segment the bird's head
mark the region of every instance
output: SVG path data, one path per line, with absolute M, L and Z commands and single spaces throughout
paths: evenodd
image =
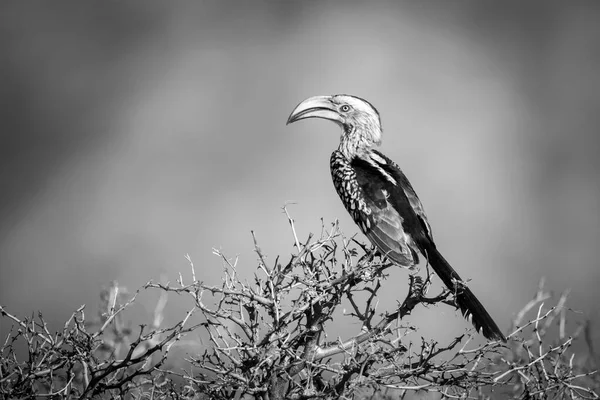
M 317 96 L 311 97 L 301 102 L 292 112 L 287 121 L 288 124 L 304 119 L 311 118 L 320 118 L 329 120 L 336 123 L 342 127 L 341 147 L 349 151 L 355 150 L 380 144 L 382 131 L 380 117 L 378 111 L 367 101 L 355 96 L 341 94 L 330 96 Z

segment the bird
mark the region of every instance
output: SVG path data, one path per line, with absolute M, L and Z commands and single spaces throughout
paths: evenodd
M 455 304 L 461 312 L 486 339 L 505 342 L 506 338 L 485 308 L 436 247 L 431 227 L 422 204 L 413 187 L 399 166 L 374 147 L 379 146 L 382 140 L 382 128 L 380 114 L 370 102 L 357 96 L 342 94 L 310 97 L 298 104 L 288 118 L 286 125 L 309 118 L 318 118 L 332 121 L 341 127 L 340 143 L 338 149 L 333 152 L 330 159 L 330 168 L 334 186 L 342 202 L 354 221 L 376 249 L 399 267 L 412 268 L 419 263 L 419 256 L 423 256 L 436 274 L 453 294 Z

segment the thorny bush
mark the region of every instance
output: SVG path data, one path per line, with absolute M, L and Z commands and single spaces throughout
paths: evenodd
M 596 363 L 587 322 L 580 322 L 573 333 L 567 335 L 567 317 L 578 318 L 566 306 L 567 293 L 554 300 L 541 283 L 534 298 L 516 315 L 507 344 L 492 341 L 480 346 L 470 345 L 472 336 L 465 334 L 441 343 L 419 337 L 419 328 L 406 323 L 404 319 L 416 306 L 442 303 L 453 306 L 453 294 L 446 291 L 432 297 L 426 296 L 431 277 L 426 267 L 424 276 L 410 275 L 408 295 L 394 310 L 376 311 L 378 294 L 386 279 L 386 270 L 394 266 L 362 244 L 341 234 L 336 223 L 322 229 L 319 239 L 299 240 L 292 219 L 284 208 L 292 229 L 296 251 L 286 263 L 277 258 L 270 264 L 255 240 L 258 265 L 252 281 L 241 280 L 236 263 L 214 249 L 223 262 L 224 270 L 221 285 L 208 285 L 197 279 L 194 266 L 190 259 L 191 281 L 186 283 L 180 274 L 175 285 L 149 282 L 141 290 L 159 290 L 160 296 L 152 323 L 133 331 L 123 319 L 124 311 L 135 301 L 137 294 L 130 298 L 117 283 L 103 291 L 101 311 L 97 317 L 86 321 L 84 307 L 77 309 L 59 332 L 51 332 L 41 314 L 36 318 L 19 318 L 0 306 L 1 320 L 14 326 L 0 345 L 0 398 L 14 399 L 39 398 L 74 399 L 99 398 L 132 399 L 274 399 L 403 398 L 414 393 L 434 392 L 443 398 L 597 399 L 600 382 L 595 373 Z M 199 351 L 193 350 L 187 359 L 167 363 L 169 351 L 184 335 L 201 330 L 209 342 Z M 164 308 L 169 293 L 188 296 L 191 305 L 183 320 L 169 328 L 161 328 Z M 357 326 L 356 331 L 340 338 L 331 338 L 326 334 L 332 323 Z M 579 338 L 588 344 L 589 355 L 576 357 L 570 346 Z M 18 357 L 19 347 L 26 348 L 27 357 Z M 350 312 L 341 312 L 342 303 L 349 305 Z

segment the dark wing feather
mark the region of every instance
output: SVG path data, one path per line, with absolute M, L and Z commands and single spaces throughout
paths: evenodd
M 431 227 L 429 223 L 423 206 L 420 200 L 410 182 L 398 165 L 386 156 L 377 150 L 372 150 L 375 154 L 385 161 L 385 163 L 378 163 L 380 167 L 394 178 L 402 188 L 411 206 L 420 219 L 425 231 L 431 240 L 433 240 L 433 235 Z
M 402 189 L 385 179 L 384 175 L 371 164 L 361 158 L 355 158 L 351 164 L 356 174 L 356 179 L 367 207 L 371 210 L 369 216 L 371 221 L 369 228 L 364 233 L 379 250 L 394 262 L 402 266 L 411 267 L 418 262 L 418 256 L 411 246 L 410 239 L 405 233 L 404 225 L 411 222 L 415 223 L 414 213 L 409 213 L 412 217 L 408 217 L 413 221 L 407 221 L 401 216 L 402 210 L 411 207 Z

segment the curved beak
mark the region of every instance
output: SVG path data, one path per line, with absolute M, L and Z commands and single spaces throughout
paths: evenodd
M 314 96 L 303 101 L 293 110 L 288 119 L 286 125 L 303 119 L 312 118 L 320 118 L 330 120 L 341 124 L 344 121 L 331 101 L 332 96 Z

